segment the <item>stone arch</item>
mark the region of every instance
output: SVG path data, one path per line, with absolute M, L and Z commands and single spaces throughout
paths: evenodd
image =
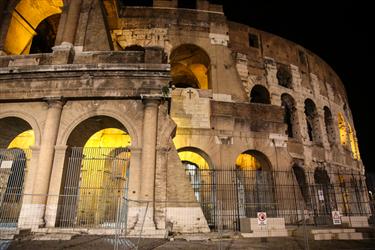
M 309 141 L 311 141 L 315 143 L 321 143 L 321 136 L 319 122 L 319 116 L 316 107 L 315 103 L 310 99 L 306 99 L 304 103 L 305 105 L 305 114 L 307 129 L 308 137 Z
M 61 14 L 63 5 L 64 5 L 63 0 L 37 0 L 23 0 L 12 3 L 12 6 L 17 5 L 11 9 L 12 15 L 5 40 L 4 47 L 5 52 L 11 54 L 29 54 L 33 38 L 37 33 L 35 32 L 38 28 L 39 24 L 44 20 L 52 16 L 57 14 Z
M 214 169 L 214 166 L 212 161 L 209 155 L 201 149 L 196 147 L 192 147 L 188 146 L 190 147 L 183 147 L 178 149 L 177 151 L 178 153 L 183 152 L 191 152 L 195 153 L 199 155 L 206 161 L 208 165 L 208 169 Z
M 314 190 L 314 194 L 315 198 L 314 201 L 315 213 L 319 216 L 321 220 L 330 220 L 331 212 L 333 210 L 338 206 L 335 203 L 335 195 L 333 186 L 331 185 L 331 181 L 330 177 L 328 173 L 325 169 L 321 167 L 317 167 L 314 172 L 314 183 L 315 181 Z
M 169 59 L 171 66 L 172 84 L 176 86 L 181 88 L 190 87 L 203 89 L 207 89 L 211 87 L 210 78 L 210 67 L 211 61 L 209 56 L 205 50 L 198 46 L 193 44 L 181 44 L 172 50 Z
M 333 124 L 333 119 L 332 114 L 330 110 L 326 105 L 324 108 L 324 119 L 327 136 L 328 142 L 332 145 L 334 145 L 336 140 L 334 122 Z
M 276 206 L 275 189 L 272 171 L 272 166 L 270 161 L 266 155 L 259 151 L 255 150 L 246 150 L 237 157 L 236 162 L 236 185 L 238 200 L 238 208 L 240 217 L 255 217 L 257 212 L 262 211 L 266 211 L 269 216 L 275 216 L 277 211 Z
M 17 112 L 8 112 L 0 114 L 0 131 L 10 131 L 5 134 L 7 135 L 0 134 L 0 148 L 4 148 L 19 134 L 28 130 L 34 130 L 35 141 L 34 145 L 36 146 L 40 145 L 41 136 L 39 127 L 37 121 L 32 117 L 28 114 Z
M 284 123 L 288 124 L 287 125 L 287 128 L 286 133 L 290 138 L 294 138 L 298 139 L 299 137 L 299 128 L 298 115 L 296 105 L 296 103 L 294 99 L 291 95 L 285 93 L 281 95 L 281 104 L 283 108 L 284 106 Z
M 97 225 L 108 223 L 114 223 L 116 218 L 118 202 L 124 194 L 125 186 L 129 181 L 129 171 L 131 160 L 131 152 L 128 146 L 131 140 L 127 128 L 118 120 L 110 116 L 102 115 L 95 115 L 80 121 L 71 131 L 67 139 L 66 143 L 68 147 L 65 156 L 61 186 L 60 191 L 62 195 L 59 208 L 57 224 L 63 227 L 83 224 L 87 223 Z
M 86 120 L 96 116 L 103 116 L 110 117 L 114 119 L 124 127 L 125 127 L 132 139 L 132 147 L 138 147 L 139 145 L 139 135 L 138 135 L 136 127 L 131 120 L 131 119 L 123 115 L 119 114 L 114 111 L 108 110 L 101 110 L 99 111 L 91 111 L 87 112 L 79 117 L 75 118 L 73 123 L 69 124 L 62 134 L 62 135 L 58 142 L 58 145 L 68 145 L 68 141 L 69 137 L 75 128 L 76 127 L 81 123 Z
M 255 85 L 252 89 L 250 95 L 250 102 L 252 103 L 271 104 L 269 90 L 268 92 L 267 88 L 261 85 Z

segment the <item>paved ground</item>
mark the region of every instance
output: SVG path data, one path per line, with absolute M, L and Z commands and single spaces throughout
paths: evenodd
M 276 249 L 290 250 L 297 249 L 305 249 L 304 239 L 300 237 L 274 238 L 268 238 L 267 240 L 257 239 L 245 239 L 229 237 L 227 238 L 198 241 L 188 241 L 184 239 L 177 239 L 170 241 L 163 239 L 141 239 L 139 243 L 139 249 L 155 249 L 160 250 L 183 249 L 197 249 L 201 250 L 208 249 Z M 86 249 L 95 250 L 114 249 L 114 239 L 104 236 L 78 236 L 68 241 L 44 241 L 27 239 L 9 242 L 3 241 L 0 245 L 0 249 L 34 250 L 55 249 L 68 249 L 77 250 Z M 363 249 L 375 249 L 375 239 L 371 239 L 359 241 L 314 241 L 310 238 L 309 243 L 309 250 L 322 249 L 354 249 L 358 250 Z M 119 249 L 132 249 L 138 243 L 138 239 L 132 239 L 131 241 L 127 240 L 120 240 Z

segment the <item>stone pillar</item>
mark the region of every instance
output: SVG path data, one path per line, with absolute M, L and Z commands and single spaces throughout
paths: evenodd
M 81 6 L 82 0 L 70 0 L 69 2 L 69 6 L 67 16 L 67 18 L 64 29 L 62 40 L 63 44 L 65 42 L 67 43 L 74 44 L 74 41 L 77 28 L 80 15 Z
M 46 205 L 45 214 L 45 221 L 46 227 L 55 227 L 57 221 L 57 217 L 58 205 L 60 197 L 60 190 L 63 182 L 63 178 L 64 164 L 66 160 L 66 152 L 68 147 L 65 145 L 56 145 L 55 148 L 54 158 L 50 181 L 48 193 L 48 197 Z
M 64 25 L 64 29 L 62 33 L 61 44 L 53 47 L 53 53 L 52 64 L 67 64 L 72 63 L 74 56 L 74 42 L 78 24 L 80 16 L 81 6 L 82 0 L 71 0 L 67 1 L 68 7 L 68 11 L 66 15 L 66 21 Z
M 142 183 L 141 188 L 141 199 L 147 201 L 153 201 L 155 175 L 156 157 L 156 142 L 157 138 L 158 118 L 158 110 L 160 99 L 156 98 L 149 98 L 144 100 L 145 109 L 144 107 L 143 128 L 142 155 L 141 162 L 142 165 L 141 168 Z
M 39 145 L 35 145 L 30 148 L 32 151 L 32 156 L 30 162 L 30 163 L 27 167 L 28 169 L 25 180 L 23 194 L 22 205 L 19 218 L 18 221 L 18 227 L 23 228 L 27 228 L 31 226 L 32 222 L 30 219 L 30 212 L 28 212 L 32 210 L 32 200 L 33 188 L 35 180 L 36 171 L 37 171 L 40 149 Z
M 58 133 L 61 115 L 62 110 L 64 103 L 61 99 L 57 99 L 49 98 L 47 100 L 48 104 L 48 108 L 47 115 L 43 131 L 39 157 L 38 162 L 38 167 L 35 176 L 33 189 L 32 208 L 30 212 L 30 216 L 33 220 L 33 225 L 36 226 L 44 225 L 44 216 L 51 174 L 54 156 L 54 149 Z

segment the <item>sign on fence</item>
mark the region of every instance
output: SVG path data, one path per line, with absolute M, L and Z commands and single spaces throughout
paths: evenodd
M 333 224 L 336 225 L 340 225 L 342 224 L 341 220 L 341 216 L 339 211 L 332 211 L 332 216 Z
M 257 216 L 258 225 L 267 225 L 267 217 L 266 212 L 259 212 L 258 211 Z
M 13 161 L 2 161 L 0 165 L 0 168 L 3 169 L 11 169 L 12 167 Z
M 318 190 L 318 196 L 320 201 L 324 201 L 324 197 L 323 190 Z

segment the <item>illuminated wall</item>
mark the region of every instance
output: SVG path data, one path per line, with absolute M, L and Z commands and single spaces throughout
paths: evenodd
M 62 13 L 61 7 L 63 7 L 63 0 L 21 0 L 13 12 L 7 35 L 5 42 L 4 49 L 6 53 L 11 54 L 27 54 L 29 53 L 33 37 L 37 34 L 35 31 L 39 24 L 45 19 L 52 15 Z
M 349 134 L 349 139 L 353 156 L 354 159 L 358 160 L 360 159 L 360 155 L 357 141 L 354 135 L 354 133 L 350 124 L 348 122 Z
M 184 162 L 184 161 L 193 163 L 199 167 L 199 169 L 209 169 L 209 165 L 205 159 L 200 155 L 197 153 L 190 151 L 183 151 L 178 153 L 179 156 L 181 161 Z
M 78 209 L 78 220 L 97 224 L 105 221 L 105 218 L 112 218 L 117 209 L 117 201 L 123 194 L 125 186 L 126 169 L 129 166 L 130 152 L 126 152 L 118 151 L 119 148 L 124 148 L 131 145 L 131 139 L 128 133 L 119 129 L 113 128 L 107 128 L 97 132 L 89 138 L 84 147 L 84 154 L 86 158 L 82 162 L 80 188 L 80 197 Z M 109 150 L 99 150 L 102 148 L 109 148 Z
M 338 124 L 340 139 L 340 143 L 343 145 L 347 145 L 347 130 L 346 123 L 345 119 L 341 113 L 339 113 L 338 116 Z
M 247 153 L 243 153 L 239 155 L 236 160 L 236 167 L 242 170 L 258 170 L 262 169 L 262 167 L 259 161 L 253 156 Z
M 34 145 L 35 141 L 34 131 L 32 130 L 28 130 L 20 134 L 12 140 L 8 147 L 8 149 L 12 148 L 29 149 L 30 147 L 30 146 Z

